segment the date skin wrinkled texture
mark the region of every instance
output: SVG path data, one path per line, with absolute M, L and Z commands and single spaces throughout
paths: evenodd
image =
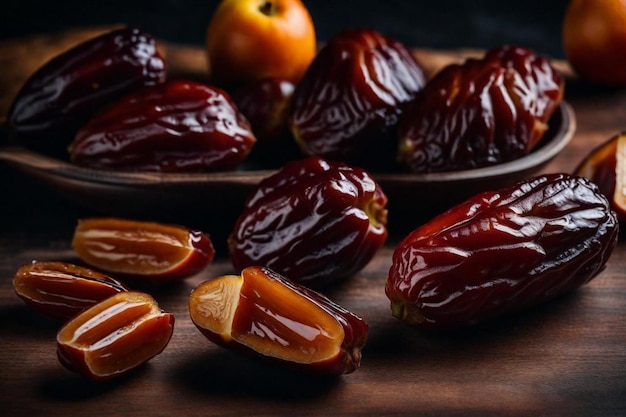
M 413 231 L 399 243 L 394 252 L 385 290 L 387 297 L 391 300 L 392 314 L 412 324 L 426 328 L 440 329 L 472 324 L 545 301 L 584 285 L 602 271 L 614 248 L 618 233 L 618 222 L 606 199 L 591 182 L 584 178 L 562 174 L 550 174 L 529 179 L 509 188 L 479 194 L 456 206 Z
M 424 86 L 426 79 L 422 66 L 403 44 L 371 30 L 352 29 L 343 32 L 331 39 L 317 55 L 294 92 L 290 124 L 291 130 L 304 155 L 315 155 L 328 159 L 341 161 L 371 169 L 382 169 L 394 164 L 394 155 L 397 148 L 396 130 L 399 118 L 406 106 Z
M 354 274 L 368 263 L 387 238 L 387 198 L 382 189 L 365 170 L 340 163 L 326 161 L 317 157 L 310 157 L 290 162 L 275 174 L 263 180 L 248 198 L 243 211 L 237 220 L 228 241 L 231 260 L 236 269 L 240 270 L 248 266 L 262 265 L 308 286 L 319 287 Z
M 431 79 L 415 100 L 404 113 L 399 128 L 398 162 L 410 171 L 418 173 L 453 171 L 488 166 L 513 160 L 529 153 L 539 142 L 547 128 L 548 121 L 562 100 L 565 86 L 564 78 L 553 68 L 548 60 L 529 49 L 520 47 L 501 47 L 490 51 L 481 59 L 468 59 L 465 63 L 448 66 Z
M 255 294 L 259 281 L 265 280 L 274 282 L 270 286 L 284 287 L 280 291 L 288 291 L 321 309 L 340 325 L 343 330 L 343 337 L 340 344 L 340 349 L 336 356 L 320 361 L 303 363 L 279 357 L 265 355 L 261 352 L 257 351 L 233 338 L 226 337 L 203 327 L 198 319 L 199 311 L 190 311 L 192 320 L 200 332 L 209 340 L 218 345 L 230 350 L 254 357 L 259 357 L 269 362 L 310 373 L 322 375 L 340 375 L 354 372 L 360 366 L 361 356 L 361 349 L 365 346 L 368 336 L 369 326 L 365 320 L 339 305 L 320 293 L 303 286 L 269 269 L 260 267 L 249 267 L 242 271 L 241 276 L 244 280 L 241 297 L 245 298 Z M 281 322 L 288 322 L 291 331 L 297 331 L 298 325 L 292 322 L 290 318 L 281 316 L 274 317 L 275 309 L 280 309 L 280 306 L 263 306 L 257 307 L 274 320 Z M 262 327 L 249 329 L 251 333 L 258 333 L 264 328 L 269 341 L 276 335 L 272 332 L 279 330 L 276 328 Z M 240 316 L 248 316 L 235 320 L 243 323 L 255 319 L 250 316 L 251 312 L 241 308 Z M 202 296 L 202 284 L 192 291 L 191 299 L 195 296 Z M 261 294 L 256 294 L 262 302 L 267 298 L 272 299 Z M 280 332 L 279 331 L 277 341 L 282 341 Z
M 158 85 L 144 88 L 127 96 L 93 117 L 78 133 L 69 150 L 73 163 L 98 169 L 175 172 L 208 172 L 233 170 L 246 158 L 256 140 L 246 119 L 236 108 L 227 93 L 219 89 L 194 82 L 181 80 L 174 80 Z
M 157 51 L 154 39 L 149 35 L 135 28 L 122 28 L 91 39 L 57 56 L 37 70 L 26 82 L 16 97 L 9 112 L 9 123 L 18 135 L 28 137 L 30 142 L 56 142 L 49 146 L 55 146 L 64 151 L 79 127 L 98 110 L 138 88 L 163 82 L 166 75 L 166 62 Z

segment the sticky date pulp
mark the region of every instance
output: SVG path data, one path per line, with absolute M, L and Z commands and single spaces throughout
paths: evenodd
M 403 114 L 399 129 L 398 162 L 412 172 L 436 172 L 468 169 L 492 165 L 518 158 L 530 152 L 539 142 L 547 128 L 548 121 L 562 100 L 564 89 L 564 80 L 547 59 L 537 55 L 530 49 L 518 47 L 502 47 L 490 51 L 481 59 L 469 59 L 463 64 L 449 66 L 440 71 L 425 87 L 415 100 Z
M 70 159 L 75 163 L 93 168 L 142 171 L 197 172 L 232 170 L 246 158 L 256 140 L 246 119 L 236 108 L 228 94 L 221 90 L 191 81 L 175 80 L 162 84 L 141 89 L 127 96 L 93 117 L 78 133 L 70 147 Z
M 470 324 L 547 300 L 585 284 L 603 269 L 616 243 L 618 222 L 606 199 L 594 184 L 583 178 L 561 174 L 551 174 L 530 179 L 509 188 L 479 194 L 456 206 L 413 231 L 399 243 L 394 252 L 385 290 L 394 316 L 415 325 L 431 328 L 444 328 Z
M 250 267 L 243 270 L 240 276 L 228 275 L 204 282 L 194 289 L 189 300 L 189 310 L 192 321 L 208 339 L 226 348 L 273 361 L 280 364 L 316 373 L 337 375 L 352 372 L 358 368 L 361 358 L 361 350 L 367 340 L 368 326 L 365 321 L 321 295 L 265 268 Z

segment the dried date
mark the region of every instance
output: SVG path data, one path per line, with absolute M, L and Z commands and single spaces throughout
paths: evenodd
M 526 48 L 516 47 L 502 47 L 490 51 L 481 59 L 468 59 L 465 63 L 447 66 L 431 79 L 416 99 L 404 113 L 400 122 L 398 156 L 399 163 L 409 170 L 416 173 L 460 170 L 488 166 L 512 160 L 527 154 L 538 144 L 548 126 L 548 121 L 561 101 L 564 93 L 564 79 L 551 65 L 547 59 Z
M 447 328 L 470 324 L 545 301 L 585 284 L 602 271 L 616 244 L 618 225 L 617 219 L 608 202 L 595 185 L 584 178 L 562 174 L 552 174 L 529 179 L 509 188 L 481 193 L 454 207 L 413 231 L 401 241 L 395 249 L 385 289 L 394 316 L 409 323 L 427 328 Z

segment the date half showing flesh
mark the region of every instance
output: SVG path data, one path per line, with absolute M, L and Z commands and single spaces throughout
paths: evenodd
M 548 121 L 562 100 L 564 92 L 564 79 L 551 65 L 550 61 L 527 48 L 507 46 L 491 50 L 481 59 L 468 59 L 465 63 L 451 65 L 443 69 L 430 80 L 415 100 L 403 114 L 399 129 L 398 162 L 408 170 L 417 173 L 454 171 L 488 166 L 513 160 L 529 153 L 540 141 L 548 127 Z
M 353 372 L 360 364 L 362 348 L 367 340 L 368 326 L 365 321 L 318 293 L 304 287 L 268 269 L 259 267 L 250 267 L 243 270 L 240 276 L 228 275 L 204 282 L 194 289 L 189 300 L 190 317 L 202 334 L 215 343 L 229 349 L 265 359 L 286 366 L 320 374 L 337 375 Z
M 584 285 L 603 270 L 616 244 L 618 232 L 618 218 L 596 186 L 585 178 L 561 174 L 550 174 L 529 179 L 509 188 L 481 193 L 454 207 L 413 231 L 399 243 L 394 252 L 385 290 L 394 316 L 411 324 L 427 328 L 448 328 L 471 324 L 548 300 Z

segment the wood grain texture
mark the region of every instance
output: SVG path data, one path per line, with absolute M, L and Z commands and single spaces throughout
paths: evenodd
M 401 236 L 394 236 L 363 271 L 328 292 L 329 297 L 366 319 L 370 325 L 370 337 L 363 353 L 362 367 L 354 373 L 337 379 L 314 378 L 280 369 L 233 354 L 209 343 L 194 327 L 187 313 L 187 300 L 190 290 L 205 279 L 234 272 L 223 251 L 206 271 L 175 287 L 148 288 L 164 309 L 174 313 L 177 322 L 172 340 L 166 350 L 137 372 L 118 380 L 102 383 L 88 382 L 62 368 L 56 358 L 54 340 L 59 324 L 43 318 L 28 309 L 14 293 L 10 282 L 18 267 L 35 259 L 78 261 L 69 244 L 76 220 L 91 213 L 58 197 L 45 186 L 5 166 L 0 166 L 0 186 L 4 193 L 0 209 L 0 408 L 3 415 L 177 416 L 378 415 L 528 416 L 535 415 L 579 416 L 584 415 L 618 416 L 626 414 L 626 246 L 621 241 L 603 272 L 589 284 L 571 294 L 535 308 L 464 330 L 446 333 L 423 332 L 407 326 L 392 317 L 383 289 L 394 245 Z M 571 171 L 590 150 L 626 127 L 626 90 L 601 88 L 569 79 L 566 98 L 575 109 L 579 127 L 570 145 L 545 168 L 545 172 Z M 17 77 L 24 77 L 33 66 L 22 67 L 23 55 L 10 56 L 11 48 L 25 49 L 3 43 L 0 47 L 3 70 L 0 90 L 4 107 Z M 176 50 L 187 57 L 174 59 L 183 67 L 188 58 L 192 73 L 202 74 L 201 52 L 192 48 Z M 42 45 L 69 42 L 63 35 L 37 40 Z M 430 52 L 436 57 L 460 59 L 458 54 Z

